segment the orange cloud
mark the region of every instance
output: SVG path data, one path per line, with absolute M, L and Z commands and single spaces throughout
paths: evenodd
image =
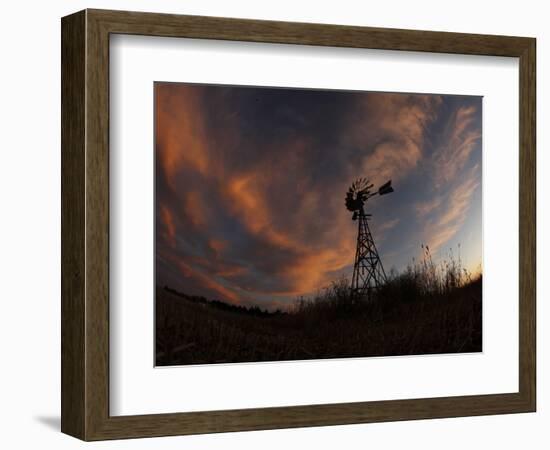
M 355 250 L 348 239 L 339 243 L 342 245 L 335 248 L 313 249 L 298 258 L 288 267 L 284 269 L 284 275 L 288 277 L 292 282 L 292 288 L 285 293 L 288 295 L 297 295 L 314 292 L 327 285 L 334 280 L 333 273 L 342 269 L 349 265 L 353 260 L 353 255 Z
M 416 208 L 417 215 L 421 217 L 429 214 L 440 206 L 443 200 L 443 196 L 437 196 L 430 200 L 421 202 L 415 205 L 415 210 Z
M 207 202 L 203 199 L 201 194 L 196 191 L 189 191 L 184 194 L 184 204 L 185 212 L 192 224 L 198 227 L 203 226 L 207 223 L 210 214 Z
M 261 189 L 261 178 L 266 176 L 262 172 L 258 173 L 235 177 L 229 182 L 227 192 L 230 202 L 229 206 L 253 235 L 260 235 L 273 244 L 281 248 L 297 248 L 298 242 L 293 242 L 289 236 L 274 229 L 269 204 Z
M 209 239 L 208 243 L 209 247 L 213 250 L 218 254 L 226 248 L 229 242 L 218 239 Z
M 175 238 L 176 230 L 173 215 L 169 208 L 162 204 L 160 207 L 162 221 L 166 229 L 167 233 L 168 240 L 171 246 L 175 246 Z
M 204 287 L 217 293 L 221 296 L 223 300 L 229 301 L 233 303 L 240 304 L 242 299 L 232 290 L 224 286 L 218 282 L 211 276 L 205 274 L 182 261 L 177 261 L 177 264 L 184 277 L 191 277 L 200 282 Z
M 222 261 L 218 258 L 213 258 L 201 256 L 193 255 L 186 256 L 189 267 L 199 267 L 202 272 L 209 273 L 222 278 L 231 278 L 246 272 L 246 267 L 238 264 L 232 264 Z
M 297 255 L 287 266 L 280 269 L 280 273 L 272 275 L 284 278 L 288 288 L 269 292 L 261 291 L 260 294 L 297 295 L 315 291 L 321 286 L 328 284 L 333 278 L 333 272 L 344 268 L 351 263 L 354 252 L 354 238 L 355 228 L 351 223 L 347 214 L 339 214 L 325 232 L 325 239 L 318 245 L 309 246 L 299 235 L 308 232 L 302 228 L 319 214 L 320 205 L 314 192 L 309 192 L 303 196 L 303 202 L 296 210 L 287 212 L 286 218 L 291 228 L 283 231 L 276 229 L 273 209 L 265 192 L 270 189 L 265 180 L 274 180 L 266 177 L 264 170 L 256 173 L 237 177 L 230 181 L 226 193 L 230 201 L 229 206 L 251 233 L 267 242 L 277 251 L 289 249 Z M 343 202 L 337 206 L 338 210 L 343 209 Z
M 200 97 L 197 90 L 185 85 L 176 85 L 161 83 L 155 85 L 156 103 L 156 152 L 164 172 L 169 183 L 174 186 L 175 178 L 180 170 L 186 167 L 203 174 L 207 173 L 211 163 L 208 158 L 207 141 L 203 123 L 204 116 L 201 112 L 203 109 Z
M 286 217 L 291 225 L 290 230 L 279 231 L 275 226 L 274 210 L 265 193 L 270 188 L 266 183 L 267 178 L 262 170 L 257 173 L 234 177 L 229 183 L 226 192 L 231 210 L 247 228 L 249 232 L 267 242 L 276 251 L 287 249 L 296 254 L 293 260 L 289 261 L 287 266 L 281 268 L 279 274 L 272 274 L 273 277 L 281 277 L 286 281 L 280 285 L 289 287 L 273 291 L 254 291 L 261 294 L 296 295 L 314 291 L 331 281 L 332 272 L 340 270 L 349 265 L 352 257 L 354 240 L 349 238 L 355 229 L 351 224 L 347 215 L 343 214 L 331 224 L 330 231 L 322 242 L 322 246 L 310 246 L 299 235 L 305 231 L 299 226 L 310 222 L 312 217 L 318 215 L 319 207 L 314 194 L 304 196 L 304 205 L 296 210 L 287 212 Z

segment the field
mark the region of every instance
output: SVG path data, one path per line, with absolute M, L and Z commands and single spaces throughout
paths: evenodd
M 482 275 L 473 278 L 452 261 L 435 266 L 428 254 L 421 263 L 411 266 L 402 274 L 390 274 L 388 282 L 370 302 L 350 296 L 346 278 L 339 280 L 313 298 L 296 300 L 287 311 L 268 312 L 257 308 L 236 307 L 222 302 L 186 295 L 166 287 L 156 287 L 156 364 L 160 366 L 196 364 L 297 360 L 333 358 L 475 352 L 482 351 Z

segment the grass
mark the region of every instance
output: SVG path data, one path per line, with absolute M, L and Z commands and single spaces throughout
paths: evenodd
M 336 281 L 313 297 L 297 299 L 286 311 L 268 312 L 257 308 L 235 307 L 219 301 L 209 301 L 201 297 L 192 297 L 167 288 L 156 287 L 156 363 L 161 366 L 195 364 L 317 359 L 332 358 L 478 352 L 482 350 L 482 275 L 474 277 L 461 267 L 461 262 L 452 257 L 438 265 L 433 262 L 428 247 L 423 247 L 424 254 L 419 262 L 414 261 L 402 274 L 390 273 L 387 284 L 369 301 L 353 298 L 350 294 L 348 281 L 344 278 Z

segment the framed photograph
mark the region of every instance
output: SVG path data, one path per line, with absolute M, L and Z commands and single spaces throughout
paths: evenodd
M 96 440 L 526 412 L 536 409 L 535 38 L 527 38 L 97 10 L 87 10 L 62 18 L 62 431 L 84 440 Z

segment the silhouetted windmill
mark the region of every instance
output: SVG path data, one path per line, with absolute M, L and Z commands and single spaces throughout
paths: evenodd
M 366 214 L 364 210 L 364 206 L 367 200 L 376 195 L 383 195 L 388 194 L 394 191 L 391 185 L 391 180 L 382 185 L 377 191 L 370 192 L 374 185 L 364 178 L 360 178 L 352 183 L 347 193 L 345 202 L 347 209 L 353 213 L 352 220 L 358 220 L 358 228 L 357 243 L 353 275 L 350 289 L 353 297 L 365 297 L 370 300 L 374 291 L 386 282 L 386 275 L 371 233 L 367 222 L 372 214 Z

